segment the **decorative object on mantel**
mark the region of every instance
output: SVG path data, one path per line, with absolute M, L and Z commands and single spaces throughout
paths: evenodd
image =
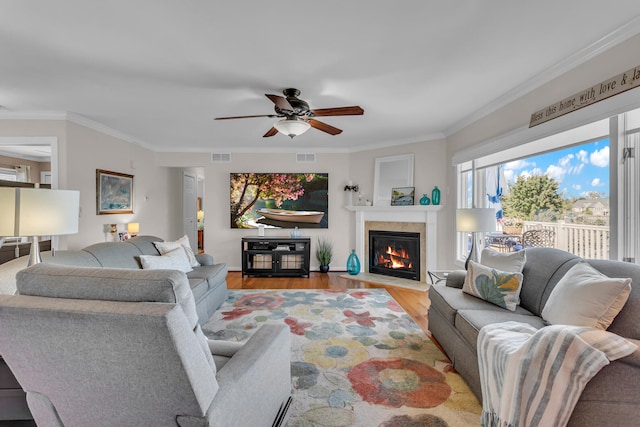
M 479 232 L 490 232 L 496 230 L 495 208 L 465 208 L 456 210 L 456 230 L 459 232 L 472 232 L 471 245 L 469 255 L 465 263 L 465 269 L 467 269 L 470 260 L 480 263 L 479 236 Z
M 352 275 L 356 275 L 360 273 L 360 266 L 361 268 L 360 262 L 354 248 L 352 251 L 347 260 L 346 266 L 347 270 L 348 273 Z
M 441 194 L 440 190 L 436 185 L 432 191 L 432 197 L 431 197 L 433 205 L 438 205 L 440 204 Z
M 423 197 L 419 200 L 420 205 L 429 205 L 431 201 L 427 195 L 428 194 L 423 194 Z
M 319 269 L 320 273 L 327 273 L 329 270 L 329 265 L 332 259 L 333 255 L 333 244 L 329 240 L 325 238 L 321 239 L 319 237 L 316 249 L 316 257 L 320 264 Z
M 344 191 L 346 194 L 346 206 L 352 206 L 353 204 L 353 193 L 357 193 L 359 191 L 359 187 L 358 184 L 353 184 L 353 182 L 348 180 L 348 184 L 344 186 Z
M 0 212 L 0 235 L 8 237 L 31 237 L 31 246 L 28 266 L 41 262 L 39 242 L 39 236 L 74 234 L 78 232 L 79 216 L 79 191 L 26 188 L 0 188 L 0 204 L 3 208 Z
M 391 206 L 409 206 L 414 205 L 414 201 L 415 187 L 401 187 L 399 188 L 392 188 Z

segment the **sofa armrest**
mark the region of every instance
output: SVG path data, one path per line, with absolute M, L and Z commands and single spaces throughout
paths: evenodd
M 463 284 L 466 277 L 466 270 L 456 270 L 449 273 L 447 277 L 446 284 L 447 287 L 459 288 L 460 290 L 463 286 Z
M 196 254 L 196 260 L 202 265 L 214 265 L 214 261 L 213 257 L 209 254 Z
M 207 414 L 208 419 L 217 421 L 224 420 L 225 425 L 271 426 L 282 404 L 291 395 L 291 348 L 289 327 L 283 325 L 265 324 L 247 341 L 219 371 L 216 376 L 219 385 L 219 389 Z

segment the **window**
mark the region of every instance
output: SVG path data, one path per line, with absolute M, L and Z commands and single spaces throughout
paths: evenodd
M 553 246 L 586 258 L 619 259 L 635 262 L 640 251 L 640 242 L 633 238 L 640 229 L 640 203 L 639 196 L 640 168 L 635 166 L 635 156 L 640 154 L 640 113 L 639 109 L 517 146 L 512 147 L 457 164 L 458 187 L 458 207 L 494 207 L 503 209 L 505 217 L 497 222 L 499 232 L 507 224 L 521 222 L 523 232 L 532 229 L 550 229 L 554 231 Z M 557 185 L 556 193 L 560 203 L 542 204 L 542 187 L 528 188 L 529 193 L 519 191 L 528 184 L 533 187 L 533 177 L 541 177 L 537 185 L 546 184 Z M 498 205 L 488 196 L 497 192 L 490 190 L 496 175 L 506 181 Z M 458 259 L 463 260 L 466 253 L 465 237 L 458 233 L 457 244 Z M 523 247 L 522 237 L 516 238 L 500 250 L 517 250 Z M 458 156 L 458 160 L 469 159 L 469 152 Z M 491 245 L 492 239 L 488 238 L 486 243 Z M 519 193 L 513 195 L 513 188 Z
M 17 181 L 17 175 L 15 169 L 3 168 L 0 167 L 0 180 L 13 181 Z

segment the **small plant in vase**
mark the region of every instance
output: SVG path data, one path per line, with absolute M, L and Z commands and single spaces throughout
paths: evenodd
M 333 246 L 331 242 L 327 239 L 318 239 L 315 255 L 320 265 L 320 272 L 325 273 L 329 271 L 329 265 L 332 259 L 333 255 Z

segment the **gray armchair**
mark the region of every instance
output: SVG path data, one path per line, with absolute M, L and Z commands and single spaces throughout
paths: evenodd
M 290 360 L 290 335 L 287 327 L 266 324 L 243 346 L 206 340 L 200 328 L 193 297 L 185 273 L 168 270 L 130 270 L 72 267 L 40 264 L 21 271 L 16 278 L 19 295 L 0 296 L 0 352 L 27 394 L 27 402 L 38 426 L 271 426 L 285 420 L 291 393 Z

